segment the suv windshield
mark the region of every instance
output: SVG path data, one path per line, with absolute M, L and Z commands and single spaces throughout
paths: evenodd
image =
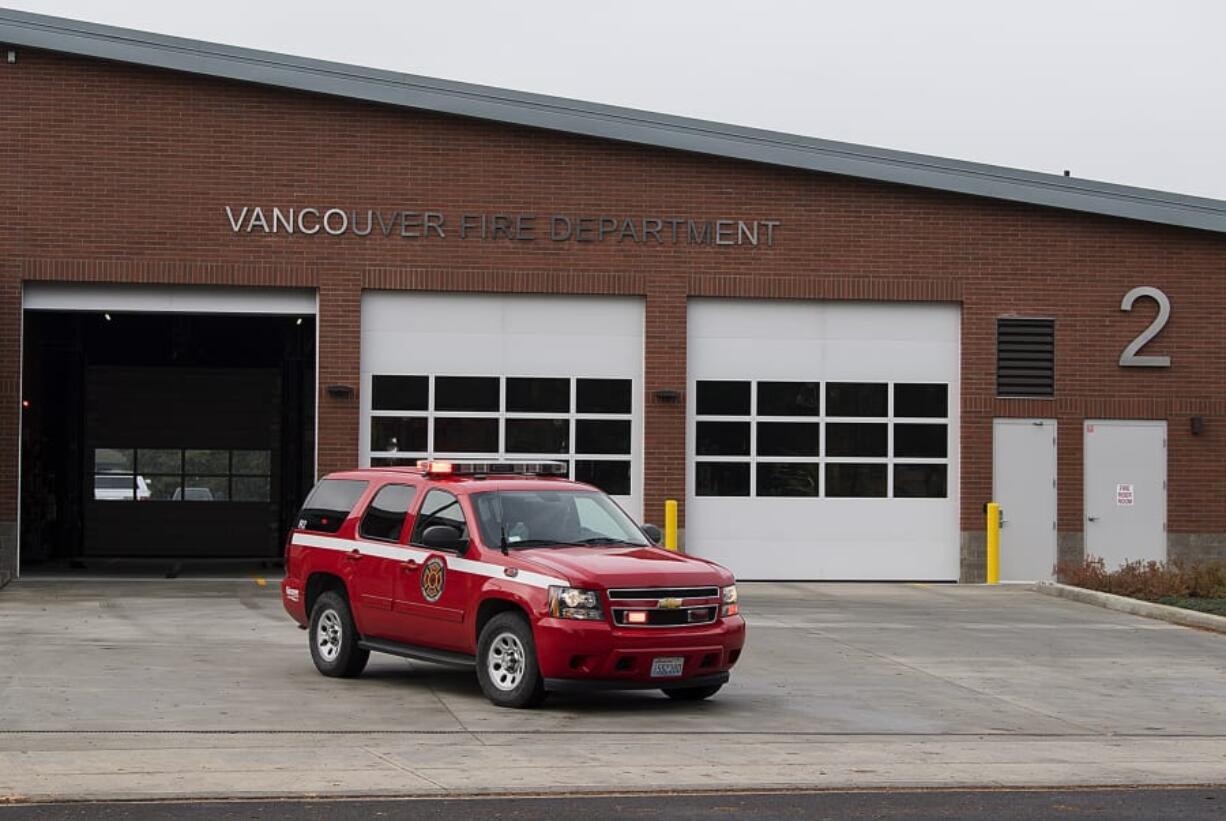
M 649 544 L 633 521 L 603 493 L 588 491 L 554 490 L 525 490 L 484 492 L 471 495 L 482 542 L 493 549 L 502 546 L 504 533 L 506 546 L 511 549 L 564 545 L 626 545 L 645 546 Z

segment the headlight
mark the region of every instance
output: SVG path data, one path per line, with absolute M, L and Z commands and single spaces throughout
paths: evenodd
M 722 599 L 723 605 L 721 611 L 722 616 L 726 617 L 736 615 L 739 613 L 738 597 L 735 585 L 731 585 L 726 587 L 722 588 Z
M 550 586 L 549 591 L 549 612 L 553 617 L 583 620 L 603 620 L 603 614 L 597 591 L 557 586 Z

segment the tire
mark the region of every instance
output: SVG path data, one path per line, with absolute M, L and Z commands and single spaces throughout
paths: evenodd
M 312 609 L 308 633 L 310 652 L 317 670 L 325 676 L 349 678 L 359 676 L 369 660 L 369 651 L 357 646 L 360 638 L 353 620 L 349 605 L 344 596 L 334 591 L 328 591 L 319 596 Z
M 477 673 L 480 685 L 487 698 L 496 706 L 512 708 L 526 708 L 538 706 L 546 696 L 543 679 L 540 673 L 532 631 L 527 620 L 520 613 L 504 612 L 493 617 L 483 628 L 478 640 Z
M 714 695 L 722 688 L 722 684 L 695 687 L 667 689 L 663 690 L 666 696 L 672 699 L 680 701 L 699 701 L 707 699 Z

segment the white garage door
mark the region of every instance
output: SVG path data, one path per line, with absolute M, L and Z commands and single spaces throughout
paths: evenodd
M 569 463 L 572 477 L 604 488 L 637 520 L 642 511 L 642 446 L 643 302 L 632 298 L 452 294 L 407 292 L 366 292 L 362 304 L 362 453 L 365 464 L 410 464 L 420 458 L 499 458 L 560 460 Z
M 685 545 L 688 552 L 722 563 L 744 579 L 956 580 L 959 572 L 958 464 L 960 316 L 958 306 L 942 304 L 740 301 L 703 299 L 689 304 L 688 481 Z

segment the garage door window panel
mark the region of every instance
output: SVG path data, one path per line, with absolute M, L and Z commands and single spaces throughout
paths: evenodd
M 615 454 L 626 455 L 630 454 L 631 424 L 629 420 L 578 420 L 576 424 L 577 442 L 577 451 L 584 454 Z
M 136 449 L 112 448 L 96 448 L 94 452 L 94 474 L 93 479 L 94 499 L 98 501 L 129 501 L 137 499 Z
M 751 412 L 751 383 L 747 381 L 716 381 L 699 381 L 696 386 L 696 413 L 700 416 L 748 416 Z
M 818 497 L 820 493 L 821 464 L 814 462 L 758 462 L 756 466 L 757 495 L 763 497 Z
M 371 452 L 406 452 L 425 453 L 428 445 L 428 420 L 424 417 L 377 416 L 371 419 Z
M 888 413 L 888 393 L 886 383 L 828 382 L 826 386 L 826 417 L 886 417 Z
M 865 424 L 861 423 L 837 423 L 833 422 L 826 425 L 826 455 L 837 457 L 854 457 L 867 458 L 888 456 L 888 425 L 884 423 Z
M 176 489 L 182 486 L 183 470 L 183 450 L 178 448 L 169 449 L 159 448 L 155 449 L 138 449 L 136 453 L 137 473 L 144 481 L 151 500 L 162 501 L 171 501 Z
M 433 450 L 437 453 L 484 453 L 495 454 L 499 453 L 499 422 L 498 418 L 436 417 L 434 421 L 434 445 Z
M 746 462 L 697 462 L 696 467 L 696 496 L 733 497 L 748 497 L 750 493 L 750 465 Z
M 896 463 L 894 467 L 893 484 L 895 498 L 947 498 L 948 466 L 942 463 L 920 464 Z
M 695 382 L 694 483 L 696 496 L 778 496 L 849 498 L 946 498 L 948 494 L 949 385 L 942 383 L 910 383 L 702 380 Z
M 948 386 L 944 384 L 915 384 L 899 383 L 894 385 L 894 400 L 893 417 L 898 418 L 948 418 Z
M 229 479 L 230 467 L 230 451 L 211 449 L 187 449 L 185 453 L 185 478 L 183 486 L 172 494 L 172 499 L 190 502 L 211 502 L 228 501 L 230 497 Z
M 412 465 L 418 458 L 460 458 L 482 456 L 552 459 L 566 464 L 571 477 L 590 482 L 613 495 L 628 495 L 632 492 L 633 383 L 632 379 L 590 379 L 581 377 L 539 376 L 486 377 L 443 374 L 407 376 L 372 376 L 372 403 L 369 440 L 371 465 Z
M 918 458 L 945 458 L 948 452 L 947 439 L 947 424 L 924 424 L 894 423 L 894 453 L 895 457 Z
M 827 463 L 825 467 L 825 495 L 829 498 L 885 498 L 887 494 L 887 470 L 885 464 L 867 463 Z
M 757 422 L 757 456 L 820 456 L 821 434 L 820 424 L 807 422 Z
M 819 416 L 821 411 L 820 402 L 820 382 L 759 382 L 757 386 L 757 416 Z
M 566 418 L 550 419 L 525 419 L 507 418 L 506 423 L 506 452 L 513 454 L 568 454 L 570 450 L 570 423 Z
M 392 411 L 424 411 L 428 409 L 429 386 L 428 377 L 420 375 L 373 375 L 372 380 L 372 409 Z
M 575 462 L 574 478 L 578 481 L 594 485 L 610 495 L 630 495 L 631 491 L 630 462 L 619 460 L 600 460 L 578 459 Z
M 749 422 L 699 421 L 696 426 L 696 445 L 698 456 L 749 456 L 751 452 L 751 428 Z
M 568 414 L 570 410 L 570 380 L 566 378 L 507 378 L 506 383 L 506 409 L 508 413 L 553 413 Z
M 627 415 L 632 413 L 632 384 L 630 379 L 589 379 L 579 378 L 577 382 L 576 412 L 580 414 L 623 414 Z
M 487 412 L 497 413 L 500 409 L 500 379 L 496 377 L 439 376 L 435 378 L 434 393 L 434 411 Z

